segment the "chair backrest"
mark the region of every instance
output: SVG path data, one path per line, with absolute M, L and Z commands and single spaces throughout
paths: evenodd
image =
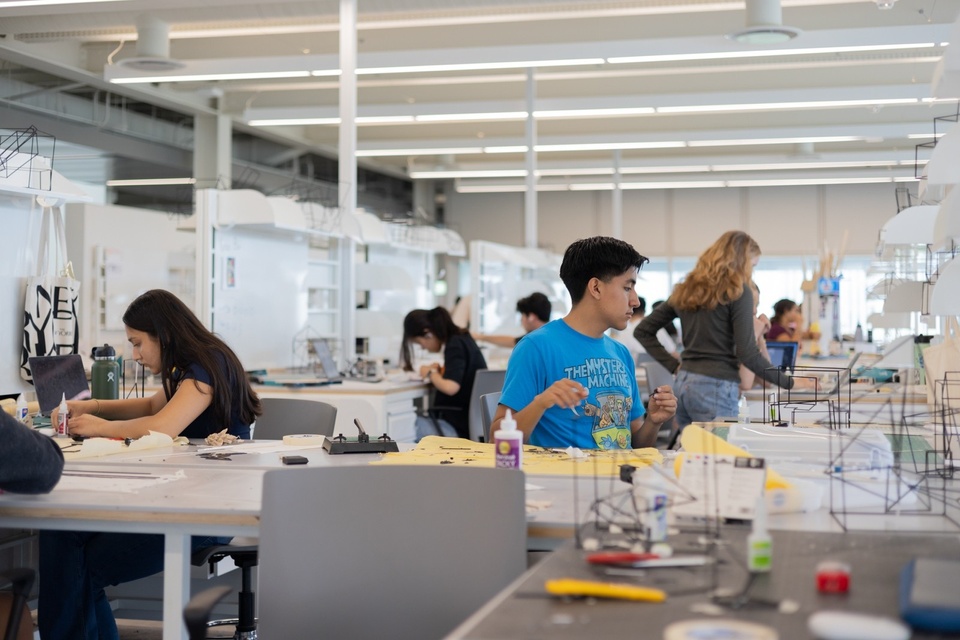
M 506 371 L 500 370 L 483 369 L 477 371 L 471 395 L 468 420 L 470 439 L 476 441 L 489 441 L 482 419 L 480 397 L 485 394 L 502 390 Z
M 490 427 L 496 413 L 502 391 L 493 392 L 485 394 L 480 397 L 481 403 L 481 411 L 483 430 L 485 441 L 490 441 Z
M 254 429 L 254 437 L 258 439 L 281 439 L 286 435 L 305 433 L 332 436 L 335 428 L 337 412 L 336 406 L 318 400 L 297 398 L 261 398 L 262 415 L 258 417 Z
M 265 638 L 385 638 L 422 640 L 443 637 L 525 570 L 526 528 L 523 473 L 515 469 L 392 465 L 286 469 L 266 472 L 264 479 L 260 542 L 259 589 L 259 633 Z
M 669 370 L 657 361 L 653 360 L 651 361 L 644 361 L 638 364 L 646 371 L 647 391 L 647 395 L 659 386 L 666 385 L 674 386 L 675 382 L 675 377 Z

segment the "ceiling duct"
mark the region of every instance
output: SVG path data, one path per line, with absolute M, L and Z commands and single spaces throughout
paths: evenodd
M 170 58 L 169 24 L 149 14 L 145 14 L 138 17 L 137 24 L 137 53 L 136 57 L 119 60 L 117 64 L 124 67 L 146 72 L 160 72 L 171 71 L 184 68 L 185 63 Z
M 782 26 L 782 12 L 780 0 L 746 0 L 746 6 L 747 28 L 728 35 L 729 38 L 745 44 L 767 45 L 781 43 L 791 40 L 801 33 L 799 29 Z

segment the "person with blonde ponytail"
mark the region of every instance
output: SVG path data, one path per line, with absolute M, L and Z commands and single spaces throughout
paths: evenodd
M 676 394 L 678 398 L 677 421 L 680 429 L 693 422 L 710 421 L 719 416 L 737 416 L 740 382 L 740 364 L 769 382 L 785 388 L 793 388 L 798 381 L 778 370 L 759 351 L 754 330 L 754 299 L 750 285 L 753 270 L 761 254 L 760 247 L 752 237 L 741 231 L 727 231 L 701 254 L 694 268 L 675 288 L 668 300 L 647 316 L 635 330 L 635 336 L 655 359 L 676 375 Z M 680 319 L 684 343 L 681 361 L 663 348 L 656 336 L 658 330 L 672 322 L 675 317 Z

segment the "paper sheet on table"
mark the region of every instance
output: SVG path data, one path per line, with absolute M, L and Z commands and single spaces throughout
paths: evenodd
M 663 458 L 658 450 L 651 448 L 632 450 L 587 450 L 584 457 L 574 459 L 566 451 L 556 450 L 524 445 L 523 462 L 523 472 L 534 474 L 569 476 L 579 474 L 587 474 L 605 476 L 619 476 L 620 465 L 628 464 L 640 467 L 661 463 Z M 477 443 L 467 439 L 427 436 L 411 451 L 385 454 L 370 464 L 391 464 L 450 465 L 488 467 L 494 467 L 494 443 Z
M 187 443 L 187 439 L 179 437 L 175 440 L 166 434 L 152 431 L 147 435 L 132 441 L 128 444 L 123 440 L 98 437 L 84 439 L 81 443 L 77 443 L 70 439 L 60 438 L 54 440 L 60 445 L 66 460 L 71 460 L 106 456 L 129 451 L 145 450 L 171 446 L 176 443 Z
M 743 457 L 753 457 L 750 453 L 736 446 L 731 444 L 696 425 L 690 424 L 685 427 L 681 433 L 680 440 L 683 451 L 696 454 L 719 455 Z M 766 489 L 783 489 L 792 486 L 778 473 L 768 466 L 767 470 L 766 483 Z M 674 468 L 675 474 L 680 478 L 684 457 L 682 453 L 675 458 Z
M 141 476 L 135 473 L 113 472 L 105 470 L 97 471 L 81 471 L 69 470 L 64 472 L 54 490 L 58 492 L 65 491 L 136 493 L 143 489 L 183 479 L 187 476 L 184 471 L 180 470 L 173 474 L 154 475 L 148 472 Z

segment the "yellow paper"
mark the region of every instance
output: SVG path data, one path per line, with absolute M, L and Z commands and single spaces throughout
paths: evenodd
M 680 440 L 683 451 L 692 453 L 712 455 L 726 455 L 742 457 L 754 457 L 750 453 L 695 425 L 691 424 L 685 427 L 681 433 Z M 768 465 L 766 476 L 766 490 L 791 488 L 790 483 Z M 683 454 L 681 453 L 675 458 L 674 467 L 675 474 L 679 477 L 683 462 Z
M 627 464 L 639 467 L 662 463 L 662 455 L 654 448 L 634 450 L 584 450 L 584 457 L 574 458 L 564 450 L 548 449 L 524 444 L 523 471 L 531 474 L 568 476 L 578 474 L 609 476 L 619 476 L 620 465 Z M 465 439 L 429 436 L 422 439 L 412 451 L 386 454 L 370 464 L 407 464 L 494 467 L 494 443 L 480 443 Z

